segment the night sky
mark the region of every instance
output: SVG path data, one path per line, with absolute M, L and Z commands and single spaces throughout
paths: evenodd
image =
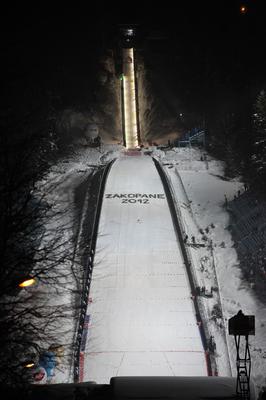
M 185 46 L 194 46 L 203 41 L 215 51 L 215 55 L 224 54 L 237 44 L 244 51 L 249 53 L 251 44 L 259 51 L 265 42 L 266 27 L 265 20 L 265 5 L 263 0 L 246 0 L 242 2 L 238 0 L 217 0 L 196 2 L 188 0 L 189 1 L 163 2 L 147 6 L 148 2 L 134 2 L 134 6 L 127 10 L 125 4 L 115 2 L 106 6 L 103 2 L 93 2 L 75 2 L 71 5 L 67 2 L 61 2 L 61 6 L 56 5 L 51 2 L 10 4 L 2 11 L 1 32 L 1 43 L 9 48 L 14 46 L 15 52 L 31 49 L 32 53 L 41 53 L 45 56 L 54 57 L 57 53 L 59 57 L 68 49 L 82 50 L 85 54 L 87 49 L 93 49 L 100 45 L 104 35 L 110 38 L 110 33 L 118 23 L 137 23 L 145 32 L 155 28 L 168 32 L 171 41 L 182 42 L 175 44 Z M 239 10 L 241 4 L 247 5 L 247 13 L 242 16 Z
M 95 73 L 96 65 L 95 61 L 102 49 L 115 46 L 118 24 L 136 23 L 138 27 L 140 37 L 137 47 L 164 54 L 166 61 L 164 73 L 173 76 L 173 85 L 179 77 L 189 90 L 201 91 L 200 82 L 205 86 L 210 74 L 219 86 L 220 82 L 237 90 L 253 84 L 254 92 L 264 85 L 266 72 L 265 51 L 266 45 L 265 0 L 246 0 L 242 2 L 238 0 L 207 0 L 199 2 L 191 1 L 160 2 L 160 4 L 141 2 L 136 2 L 130 7 L 120 3 L 105 4 L 105 2 L 79 2 L 55 4 L 51 2 L 10 4 L 2 11 L 1 32 L 1 48 L 4 70 L 2 76 L 4 83 L 16 80 L 35 81 L 45 87 L 46 83 L 50 88 L 61 74 L 79 76 L 79 84 L 82 85 L 82 79 L 89 81 Z M 165 38 L 160 41 L 149 40 L 155 33 Z M 239 13 L 242 4 L 248 8 L 245 14 Z M 181 90 L 177 82 L 176 90 Z M 205 74 L 205 80 L 200 76 Z

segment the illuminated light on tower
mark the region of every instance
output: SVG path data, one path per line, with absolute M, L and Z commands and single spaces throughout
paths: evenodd
M 124 120 L 125 140 L 125 144 L 127 148 L 134 148 L 138 146 L 138 132 L 137 117 L 136 94 L 135 80 L 134 57 L 134 53 L 133 48 L 123 48 L 123 83 L 124 93 L 123 97 L 124 109 Z

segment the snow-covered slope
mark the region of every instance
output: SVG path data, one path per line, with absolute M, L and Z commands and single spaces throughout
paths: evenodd
M 193 235 L 197 243 L 212 243 L 212 251 L 205 249 L 193 247 L 189 248 L 200 284 L 205 286 L 218 285 L 224 320 L 215 317 L 219 308 L 209 299 L 205 299 L 206 316 L 208 320 L 208 324 L 217 344 L 216 355 L 217 363 L 221 374 L 226 377 L 228 368 L 225 358 L 226 352 L 223 346 L 224 340 L 221 325 L 228 333 L 228 320 L 241 309 L 247 315 L 255 315 L 256 321 L 256 335 L 250 338 L 250 346 L 252 365 L 251 373 L 258 391 L 264 386 L 266 388 L 266 329 L 266 305 L 262 303 L 256 298 L 252 289 L 242 279 L 237 253 L 228 227 L 229 223 L 229 214 L 225 206 L 226 199 L 230 202 L 238 192 L 244 192 L 243 184 L 239 179 L 229 180 L 224 179 L 224 167 L 223 163 L 208 156 L 207 162 L 201 160 L 201 150 L 194 148 L 176 148 L 160 155 L 175 190 L 176 200 L 179 204 L 183 222 L 190 240 Z M 226 341 L 228 345 L 232 374 L 236 376 L 236 356 L 234 338 L 227 334 Z M 204 235 L 198 230 L 203 229 Z M 201 239 L 205 236 L 206 241 Z M 215 267 L 215 277 L 213 267 Z
M 198 328 L 188 280 L 179 244 L 176 236 L 167 202 L 159 175 L 151 158 L 144 155 L 137 157 L 122 156 L 115 162 L 108 177 L 101 214 L 90 294 L 90 300 L 87 312 L 89 323 L 84 365 L 84 381 L 93 380 L 99 383 L 108 383 L 113 376 L 182 376 L 207 376 L 207 369 L 205 357 Z
M 227 331 L 227 320 L 242 307 L 243 313 L 256 315 L 256 336 L 251 338 L 252 376 L 258 389 L 266 385 L 265 359 L 266 355 L 266 306 L 254 297 L 252 289 L 243 284 L 236 251 L 228 228 L 229 216 L 224 206 L 225 198 L 232 199 L 238 190 L 242 190 L 242 183 L 237 180 L 228 181 L 223 178 L 223 163 L 209 157 L 207 163 L 200 160 L 201 152 L 196 149 L 174 149 L 166 152 L 150 149 L 164 164 L 174 189 L 176 201 L 180 206 L 183 222 L 190 240 L 193 235 L 197 241 L 202 242 L 202 235 L 198 229 L 203 229 L 208 241 L 212 240 L 214 261 L 220 293 L 221 304 L 224 314 L 224 324 Z M 47 177 L 47 183 L 57 187 L 50 191 L 49 197 L 56 207 L 65 209 L 68 204 L 69 212 L 68 218 L 74 221 L 72 208 L 70 207 L 77 178 L 82 181 L 89 170 L 111 158 L 118 156 L 121 151 L 121 146 L 105 146 L 100 154 L 98 149 L 83 149 L 73 158 L 55 167 Z M 155 272 L 157 264 L 162 262 L 164 252 L 155 250 L 158 243 L 158 235 L 170 234 L 160 222 L 159 217 L 164 199 L 151 199 L 156 207 L 153 214 L 143 215 L 151 208 L 144 208 L 145 204 L 135 203 L 121 204 L 122 198 L 105 198 L 107 204 L 117 203 L 117 213 L 134 208 L 136 212 L 135 219 L 128 219 L 123 229 L 123 235 L 131 233 L 131 227 L 136 228 L 134 238 L 142 250 L 145 237 L 141 232 L 147 218 L 153 220 L 154 230 L 149 232 L 149 239 L 146 250 L 150 252 L 150 260 Z M 211 254 L 203 249 L 188 247 L 202 285 L 214 284 L 213 266 L 210 262 Z M 139 187 L 134 187 L 135 193 L 144 194 L 150 193 L 155 172 L 148 163 L 139 167 L 134 157 L 134 167 L 132 162 L 133 176 L 139 176 Z M 217 344 L 216 355 L 220 375 L 226 376 L 228 370 L 226 358 L 226 351 L 222 346 L 224 339 L 220 333 L 220 329 L 213 319 L 209 319 L 209 326 Z M 121 161 L 112 167 L 119 166 L 119 173 L 123 175 L 123 187 L 114 179 L 107 193 L 129 194 L 130 181 L 126 179 L 125 163 Z M 53 382 L 64 382 L 71 381 L 67 364 L 57 367 Z M 108 281 L 114 280 L 112 262 L 118 260 L 113 256 L 117 250 L 117 243 L 109 241 L 110 258 L 107 262 L 110 274 Z M 138 273 L 138 282 L 145 288 L 148 275 L 140 275 L 143 270 L 143 261 L 139 255 L 134 268 Z M 234 343 L 232 336 L 225 338 L 229 346 L 230 363 L 233 375 L 236 373 Z M 98 253 L 95 271 L 99 270 L 101 260 L 105 261 L 107 247 L 102 246 L 101 252 Z M 211 299 L 206 299 L 206 316 L 212 317 L 213 304 Z M 112 232 L 108 231 L 108 236 L 100 229 L 99 240 L 106 238 L 106 246 Z M 156 304 L 158 322 L 161 321 L 163 311 L 160 304 Z M 135 320 L 136 314 L 125 311 L 127 322 Z M 132 274 L 126 279 L 120 275 L 118 279 L 120 286 L 123 281 L 129 285 Z M 180 298 L 179 288 L 168 288 L 175 292 L 170 299 Z M 113 231 L 116 232 L 121 220 L 114 224 L 115 219 L 110 215 Z M 125 265 L 124 259 L 128 260 L 130 256 L 124 254 L 118 265 Z M 169 260 L 165 265 L 169 274 L 173 274 Z M 155 275 L 150 275 L 150 285 L 156 285 Z M 172 284 L 177 284 L 177 277 L 170 275 Z M 156 276 L 161 281 L 167 283 L 166 276 Z M 133 273 L 132 265 L 125 270 Z M 70 334 L 68 346 L 74 345 L 70 341 L 72 334 Z M 65 297 L 64 291 L 61 295 L 63 303 Z M 134 325 L 131 332 L 133 337 L 135 330 Z M 132 250 L 137 245 L 131 242 Z M 155 292 L 159 294 L 159 289 L 155 287 Z M 84 381 L 89 378 L 85 374 Z M 128 285 L 124 292 L 129 290 Z M 181 178 L 181 183 L 177 171 Z M 88 347 L 90 342 L 88 337 Z

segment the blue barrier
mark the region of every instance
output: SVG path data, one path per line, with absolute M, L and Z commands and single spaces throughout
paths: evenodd
M 44 368 L 45 369 L 47 373 L 47 377 L 49 378 L 53 376 L 56 364 L 56 355 L 55 353 L 50 351 L 46 351 L 40 355 L 39 364 L 39 366 Z

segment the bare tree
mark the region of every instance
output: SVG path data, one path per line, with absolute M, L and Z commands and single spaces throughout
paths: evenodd
M 38 356 L 51 345 L 60 341 L 59 337 L 63 326 L 66 330 L 72 330 L 67 322 L 73 317 L 73 307 L 71 303 L 72 281 L 71 238 L 69 222 L 64 216 L 54 205 L 49 203 L 49 193 L 45 193 L 41 184 L 45 179 L 49 163 L 48 153 L 50 144 L 38 137 L 30 136 L 21 138 L 7 135 L 1 137 L 0 178 L 0 253 L 1 257 L 0 270 L 1 275 L 0 304 L 0 383 L 14 385 L 29 383 L 32 377 L 31 370 L 25 366 L 38 363 Z M 20 288 L 19 283 L 31 277 L 35 283 L 33 287 Z M 65 301 L 64 293 L 68 294 L 69 301 Z M 63 341 L 68 336 L 62 335 Z

